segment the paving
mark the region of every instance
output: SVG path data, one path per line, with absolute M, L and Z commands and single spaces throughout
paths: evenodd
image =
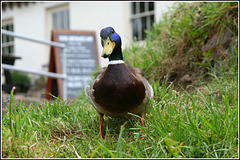
M 26 93 L 17 93 L 13 95 L 13 100 L 17 101 L 14 103 L 19 104 L 20 104 L 21 100 L 25 106 L 27 106 L 31 103 L 40 103 L 46 100 L 45 97 L 46 89 L 44 88 L 32 88 Z M 10 94 L 4 93 L 2 91 L 2 102 L 1 100 L 2 110 L 4 112 L 6 112 L 10 101 Z

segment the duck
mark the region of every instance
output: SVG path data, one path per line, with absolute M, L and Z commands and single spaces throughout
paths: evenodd
M 91 105 L 92 105 L 99 115 L 99 135 L 104 139 L 105 137 L 102 130 L 104 118 L 102 117 L 105 115 L 111 117 L 128 117 L 134 115 L 140 116 L 140 123 L 144 128 L 144 114 L 150 103 L 149 102 L 153 99 L 154 93 L 152 87 L 144 76 L 143 72 L 138 68 L 124 64 L 121 45 L 121 38 L 117 32 L 111 27 L 107 27 L 100 30 L 101 44 L 103 49 L 101 57 L 108 58 L 109 61 L 107 66 L 99 70 L 91 84 L 86 85 L 84 89 L 86 97 Z M 143 134 L 144 131 L 142 131 L 141 139 L 144 139 Z

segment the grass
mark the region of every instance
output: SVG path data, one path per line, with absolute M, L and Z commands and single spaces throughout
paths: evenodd
M 8 112 L 2 115 L 2 157 L 9 158 L 125 158 L 170 158 L 174 157 L 185 158 L 238 158 L 238 116 L 238 50 L 233 46 L 233 52 L 229 58 L 230 67 L 226 67 L 222 62 L 207 65 L 203 65 L 207 70 L 208 79 L 199 79 L 199 86 L 190 92 L 184 90 L 180 92 L 176 91 L 173 83 L 168 84 L 166 81 L 159 81 L 159 76 L 157 70 L 164 67 L 167 63 L 161 63 L 166 59 L 180 53 L 180 51 L 174 53 L 177 48 L 174 49 L 173 44 L 178 44 L 179 38 L 182 35 L 179 27 L 172 30 L 163 25 L 164 31 L 158 31 L 155 27 L 148 35 L 145 47 L 139 47 L 135 42 L 131 48 L 124 51 L 124 56 L 128 64 L 136 66 L 142 69 L 148 78 L 153 87 L 155 95 L 153 100 L 145 116 L 145 126 L 142 127 L 137 117 L 121 119 L 104 116 L 103 130 L 106 138 L 105 140 L 99 139 L 98 135 L 99 131 L 98 114 L 90 104 L 83 93 L 78 96 L 74 101 L 68 102 L 64 102 L 58 99 L 50 102 L 46 101 L 39 103 L 33 103 L 26 107 L 22 101 L 17 104 L 12 91 L 8 107 Z M 206 12 L 217 12 L 216 19 L 209 13 L 208 17 L 217 24 L 218 20 L 217 17 L 221 17 L 223 8 L 237 5 L 233 3 L 220 3 L 216 5 L 211 5 L 215 3 L 196 3 L 180 3 L 178 7 L 170 11 L 171 15 L 185 7 L 193 10 L 197 8 Z M 213 25 L 207 19 L 203 19 L 205 24 L 202 28 Z M 186 44 L 192 48 L 197 38 Z M 144 140 L 139 139 L 143 128 L 144 130 Z M 162 24 L 170 22 L 165 19 L 161 21 L 157 28 Z M 160 38 L 156 34 L 163 36 L 169 41 L 164 39 L 158 40 Z M 180 26 L 187 25 L 183 22 L 179 22 Z M 182 10 L 181 16 L 186 15 Z M 165 34 L 169 29 L 169 35 Z M 188 37 L 187 33 L 182 34 Z M 208 64 L 210 61 L 203 61 Z M 210 33 L 204 33 L 209 36 Z M 199 47 L 195 44 L 196 49 Z M 135 58 L 141 56 L 142 58 Z
M 58 99 L 52 103 L 44 102 L 41 104 L 34 104 L 27 106 L 23 106 L 21 102 L 18 107 L 14 102 L 9 105 L 13 107 L 13 112 L 9 112 L 2 117 L 2 145 L 3 157 L 7 157 L 11 158 L 20 157 L 28 158 L 32 157 L 39 158 L 75 158 L 79 157 L 86 158 L 92 157 L 119 158 L 133 158 L 137 157 L 146 158 L 164 158 L 173 156 L 166 149 L 167 144 L 163 143 L 167 137 L 180 143 L 175 146 L 171 146 L 177 148 L 182 142 L 182 146 L 178 149 L 179 153 L 174 157 L 184 157 L 227 158 L 238 157 L 238 114 L 237 73 L 228 75 L 229 77 L 220 77 L 196 90 L 196 93 L 178 92 L 174 91 L 172 86 L 161 85 L 157 83 L 153 84 L 154 91 L 156 95 L 145 117 L 145 139 L 140 141 L 140 136 L 142 128 L 137 118 L 125 119 L 113 119 L 109 117 L 105 117 L 104 128 L 106 136 L 106 140 L 98 139 L 98 116 L 96 112 L 87 101 L 84 95 L 80 95 L 77 101 L 65 103 Z

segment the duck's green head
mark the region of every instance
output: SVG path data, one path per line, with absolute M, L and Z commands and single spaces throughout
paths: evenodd
M 102 29 L 100 33 L 102 47 L 103 47 L 102 57 L 105 58 L 109 58 L 110 62 L 112 60 L 123 60 L 121 46 L 121 38 L 115 31 L 112 27 L 107 27 L 103 29 Z

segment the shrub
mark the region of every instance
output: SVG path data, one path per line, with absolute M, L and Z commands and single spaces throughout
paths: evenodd
M 27 74 L 19 72 L 11 72 L 12 83 L 15 84 L 30 84 L 31 83 L 31 79 L 30 78 Z

